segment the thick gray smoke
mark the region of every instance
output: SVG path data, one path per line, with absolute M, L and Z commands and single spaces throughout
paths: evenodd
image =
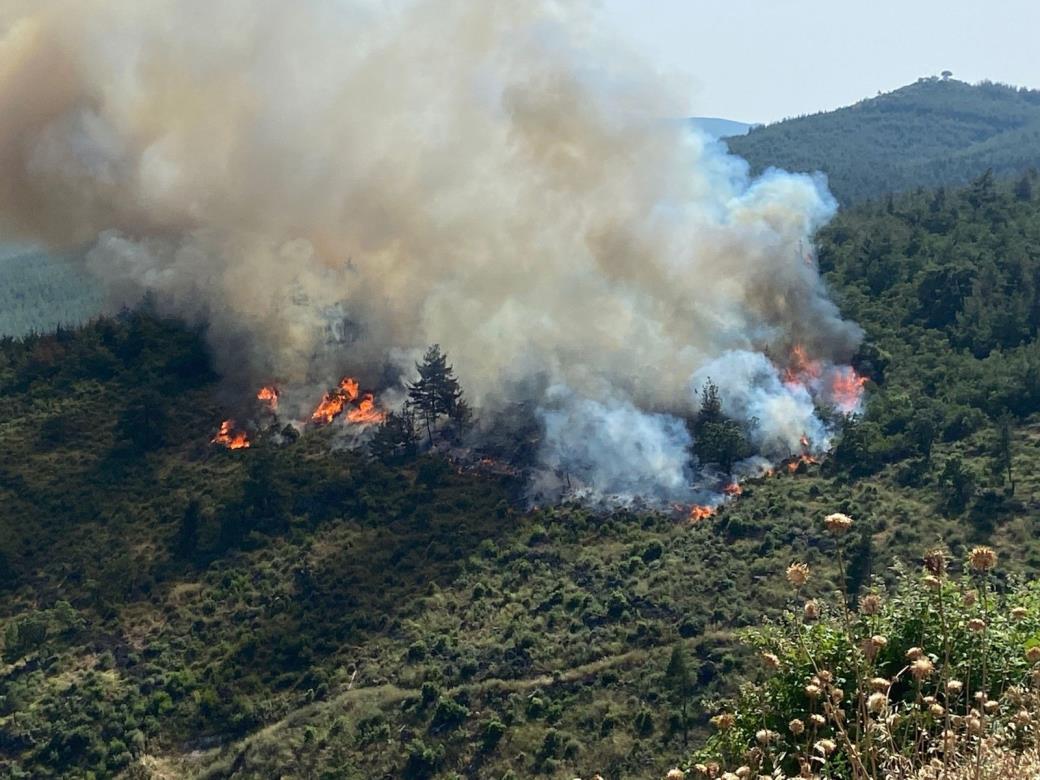
M 670 95 L 601 33 L 587 4 L 532 0 L 299 0 L 6 0 L 0 8 L 0 217 L 6 230 L 59 247 L 89 245 L 88 263 L 118 301 L 131 302 L 150 289 L 169 311 L 208 322 L 220 367 L 243 385 L 275 381 L 285 388 L 326 386 L 348 370 L 372 386 L 431 342 L 444 346 L 475 405 L 491 410 L 522 386 L 540 406 L 547 431 L 543 459 L 598 492 L 641 493 L 675 499 L 691 494 L 684 417 L 696 411 L 698 378 L 709 374 L 722 386 L 731 413 L 756 419 L 755 437 L 764 454 L 777 458 L 802 432 L 824 435 L 811 403 L 769 371 L 797 343 L 830 366 L 847 360 L 859 338 L 858 328 L 840 319 L 808 258 L 811 237 L 835 207 L 818 180 L 775 171 L 751 182 L 744 163 L 680 124 L 661 120 Z

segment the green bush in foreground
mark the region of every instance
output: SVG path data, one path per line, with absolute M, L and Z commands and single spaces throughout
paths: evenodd
M 793 563 L 786 574 L 796 602 L 781 620 L 745 631 L 744 639 L 761 653 L 763 672 L 758 681 L 745 684 L 728 710 L 712 719 L 717 731 L 691 761 L 690 775 L 715 777 L 790 776 L 867 780 L 932 777 L 985 778 L 1004 776 L 987 770 L 999 753 L 1005 772 L 1007 756 L 1036 750 L 1040 735 L 1040 585 L 1018 581 L 1001 583 L 996 574 L 997 554 L 980 545 L 969 552 L 962 571 L 954 572 L 945 549 L 927 551 L 920 573 L 900 569 L 894 589 L 867 591 L 853 608 L 846 592 L 836 594 L 832 602 L 802 597 L 813 573 L 806 564 Z M 837 539 L 837 565 L 844 569 L 843 544 L 854 522 L 847 515 L 835 514 L 826 518 L 827 531 Z

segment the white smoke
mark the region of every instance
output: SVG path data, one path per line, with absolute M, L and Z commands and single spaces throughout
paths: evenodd
M 772 457 L 813 425 L 811 402 L 770 379 L 766 356 L 779 359 L 796 343 L 830 364 L 846 361 L 860 338 L 858 328 L 841 320 L 807 257 L 813 232 L 833 214 L 834 204 L 819 180 L 774 171 L 752 182 L 744 165 L 718 144 L 660 117 L 674 102 L 656 79 L 603 35 L 588 4 L 534 0 L 299 0 L 6 0 L 0 10 L 0 219 L 3 227 L 55 246 L 90 245 L 88 264 L 120 302 L 132 302 L 148 289 L 173 313 L 207 322 L 221 370 L 244 387 L 273 380 L 285 386 L 328 385 L 348 370 L 373 387 L 431 342 L 443 345 L 475 405 L 492 410 L 521 388 L 544 409 L 547 463 L 563 468 L 582 462 L 585 481 L 601 492 L 633 491 L 673 498 L 690 470 L 680 421 L 697 410 L 689 382 L 711 367 L 731 413 L 757 418 L 756 444 Z M 570 401 L 547 393 L 566 386 Z

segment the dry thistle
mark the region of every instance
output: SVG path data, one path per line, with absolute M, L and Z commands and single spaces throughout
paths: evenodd
M 886 678 L 876 677 L 869 680 L 868 684 L 871 689 L 876 692 L 883 692 L 888 690 L 890 683 Z
M 995 568 L 997 561 L 997 554 L 993 549 L 987 546 L 977 546 L 971 550 L 968 556 L 968 565 L 975 573 L 985 573 Z
M 790 721 L 788 725 L 792 734 L 796 736 L 801 735 L 805 730 L 805 725 L 803 721 L 797 718 Z
M 825 725 L 826 720 L 823 716 L 818 713 L 815 713 L 810 716 L 810 721 L 814 727 L 819 728 Z
M 825 525 L 828 531 L 835 535 L 842 535 L 852 528 L 854 521 L 848 516 L 842 513 L 832 513 L 825 518 Z
M 805 621 L 810 622 L 817 620 L 820 614 L 819 604 L 814 600 L 808 600 L 803 607 L 803 614 Z
M 711 724 L 718 730 L 723 731 L 731 729 L 735 724 L 736 720 L 734 715 L 730 713 L 721 713 L 710 720 Z
M 683 780 L 685 777 L 685 773 L 681 770 L 677 768 L 672 768 L 667 774 L 665 780 Z
M 909 661 L 915 661 L 923 656 L 924 652 L 922 648 L 918 647 L 911 647 L 906 653 L 906 659 Z
M 967 626 L 969 630 L 975 633 L 979 633 L 985 630 L 986 626 L 985 621 L 979 618 L 973 618 L 968 621 Z
M 833 740 L 827 739 L 820 739 L 814 745 L 814 750 L 826 757 L 833 753 L 837 746 Z
M 963 605 L 966 607 L 971 607 L 976 603 L 977 599 L 977 594 L 973 591 L 966 591 L 963 595 Z
M 867 704 L 868 711 L 874 714 L 879 714 L 884 711 L 888 703 L 888 699 L 886 694 L 881 692 L 875 692 L 868 697 Z
M 937 577 L 941 577 L 946 572 L 948 563 L 948 557 L 944 549 L 940 548 L 934 548 L 926 553 L 923 560 L 926 568 L 931 574 Z
M 788 582 L 796 588 L 800 588 L 804 586 L 808 580 L 810 575 L 810 569 L 808 564 L 797 562 L 790 565 L 786 571 L 786 575 Z
M 919 682 L 929 677 L 934 670 L 934 666 L 931 660 L 925 656 L 921 656 L 914 660 L 910 666 L 911 673 L 915 680 Z
M 1040 662 L 1040 645 L 1035 645 L 1029 648 L 1028 648 L 1025 654 L 1026 660 L 1033 664 Z
M 766 652 L 761 655 L 765 667 L 770 670 L 777 670 L 780 666 L 780 659 L 773 653 Z
M 930 590 L 933 591 L 938 591 L 941 587 L 941 582 L 938 577 L 929 574 L 922 577 L 922 584 Z
M 1025 619 L 1028 615 L 1028 610 L 1022 607 L 1017 607 L 1012 609 L 1010 613 L 1011 619 L 1015 622 L 1019 622 Z
M 946 685 L 946 691 L 949 696 L 957 696 L 963 691 L 963 683 L 958 680 L 950 679 Z
M 819 686 L 815 684 L 811 683 L 805 686 L 805 691 L 807 695 L 810 699 L 816 699 L 821 695 L 821 690 Z
M 876 615 L 880 612 L 881 604 L 881 599 L 879 595 L 875 593 L 869 593 L 860 600 L 860 613 L 864 615 Z

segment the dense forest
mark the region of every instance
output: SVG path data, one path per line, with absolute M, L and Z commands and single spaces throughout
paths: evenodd
M 963 188 L 916 191 L 843 211 L 820 237 L 819 265 L 845 315 L 860 322 L 868 335 L 855 363 L 870 379 L 866 414 L 840 422 L 841 440 L 830 458 L 745 483 L 741 497 L 699 524 L 668 511 L 596 511 L 576 505 L 528 509 L 516 476 L 471 473 L 438 456 L 406 452 L 390 459 L 333 449 L 321 428 L 292 439 L 261 433 L 249 449 L 229 450 L 209 442 L 225 410 L 201 334 L 143 309 L 70 329 L 0 341 L 0 619 L 3 623 L 0 680 L 0 774 L 9 777 L 154 777 L 489 778 L 656 777 L 693 757 L 721 698 L 757 665 L 738 640 L 737 630 L 779 615 L 791 601 L 783 570 L 797 558 L 815 569 L 808 593 L 830 593 L 839 582 L 855 597 L 872 581 L 893 581 L 892 562 L 914 559 L 941 537 L 958 557 L 980 542 L 1000 549 L 1005 572 L 1040 569 L 1036 519 L 1040 514 L 1040 181 L 1031 173 L 1003 183 L 987 173 Z M 834 564 L 833 542 L 817 533 L 822 516 L 840 510 L 858 518 L 841 570 Z
M 0 335 L 20 336 L 35 332 L 48 332 L 59 326 L 78 325 L 98 315 L 106 307 L 102 287 L 82 266 L 82 257 L 75 254 L 55 255 L 23 248 L 5 248 L 0 244 Z
M 930 78 L 838 110 L 805 116 L 753 128 L 748 134 L 725 139 L 730 150 L 749 161 L 755 173 L 772 166 L 792 171 L 823 171 L 836 198 L 844 205 L 914 188 L 962 185 L 991 169 L 1000 178 L 1040 165 L 1040 91 L 989 83 L 971 85 L 952 79 Z

